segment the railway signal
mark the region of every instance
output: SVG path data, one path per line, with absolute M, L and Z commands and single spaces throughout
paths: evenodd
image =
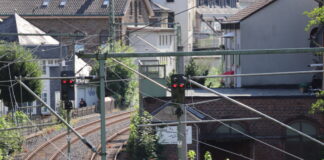
M 171 97 L 173 103 L 175 104 L 176 108 L 177 108 L 176 113 L 177 116 L 181 116 L 183 113 L 183 111 L 181 109 L 179 104 L 183 104 L 185 99 L 185 95 L 186 81 L 183 74 L 175 74 L 171 76 Z
M 73 104 L 72 102 L 74 99 L 75 92 L 74 91 L 75 79 L 66 78 L 61 80 L 61 99 L 64 103 L 64 108 L 67 109 L 71 109 L 73 108 Z M 62 77 L 74 77 L 74 72 L 72 71 L 62 71 L 61 74 Z

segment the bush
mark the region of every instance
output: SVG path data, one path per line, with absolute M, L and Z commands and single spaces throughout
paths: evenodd
M 148 112 L 144 112 L 142 117 L 141 118 L 137 112 L 133 117 L 132 116 L 130 127 L 131 132 L 128 141 L 127 145 L 127 149 L 126 149 L 128 154 L 132 159 L 133 160 L 141 160 L 156 159 L 160 159 L 162 158 L 158 155 L 161 151 L 161 147 L 158 143 L 158 139 L 154 132 L 154 128 L 150 127 L 140 127 L 137 125 L 143 124 L 147 124 L 151 123 L 151 118 L 152 120 L 151 114 L 150 116 Z

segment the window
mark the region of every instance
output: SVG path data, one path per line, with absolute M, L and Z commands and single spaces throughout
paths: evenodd
M 133 4 L 134 3 L 130 2 L 130 15 L 133 15 Z
M 103 2 L 103 6 L 107 7 L 109 4 L 109 0 L 104 0 Z
M 75 43 L 74 49 L 75 53 L 77 53 L 81 52 L 85 50 L 85 47 L 83 43 L 82 44 L 82 39 L 86 38 L 85 37 L 85 34 L 83 32 L 79 31 L 75 31 L 74 34 L 78 34 L 79 35 L 75 37 L 76 42 Z
M 102 30 L 99 34 L 99 41 L 101 45 L 104 44 L 106 44 L 108 40 L 109 34 L 108 30 Z
M 298 134 L 292 131 L 287 129 L 286 132 L 286 137 L 287 135 L 286 142 L 286 148 L 287 152 L 294 154 L 302 158 L 309 160 L 316 160 L 320 159 L 320 146 L 314 142 L 313 142 L 306 138 L 301 136 Z M 311 123 L 306 121 L 300 121 L 302 120 L 291 123 L 290 126 L 306 134 L 314 137 L 317 135 L 317 131 L 315 126 Z M 287 160 L 291 160 L 295 158 L 293 158 L 289 156 L 287 156 Z
M 68 0 L 61 0 L 60 5 L 60 7 L 64 7 L 66 5 L 67 1 Z
M 44 75 L 46 75 L 46 60 L 43 60 L 41 61 L 42 65 L 41 63 L 42 69 L 43 76 Z
M 162 46 L 168 46 L 172 45 L 173 41 L 173 36 L 171 35 L 160 35 L 159 38 L 159 45 Z
M 140 0 L 138 6 L 138 11 L 139 15 L 142 15 L 142 4 Z
M 48 65 L 53 65 L 54 64 L 54 60 L 48 60 Z
M 168 28 L 173 28 L 174 26 L 174 12 L 170 12 L 172 13 L 168 13 Z
M 174 2 L 174 0 L 166 0 L 166 2 Z
M 41 97 L 43 101 L 47 103 L 47 93 L 45 92 L 43 92 Z
M 44 0 L 42 4 L 42 7 L 47 7 L 49 4 L 50 0 Z

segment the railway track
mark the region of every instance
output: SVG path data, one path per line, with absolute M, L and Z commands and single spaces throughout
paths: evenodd
M 65 151 L 67 147 L 67 139 L 66 141 L 67 132 L 58 135 L 38 147 L 24 158 L 26 160 L 40 160 L 38 159 L 47 160 L 58 159 L 59 155 L 63 155 L 66 156 L 66 153 L 64 153 L 64 149 Z M 87 136 L 100 130 L 100 120 L 96 120 L 96 121 L 91 122 L 79 127 L 75 128 L 82 136 Z M 106 125 L 107 126 L 113 125 L 130 119 L 130 114 L 131 116 L 132 111 L 128 111 L 130 112 L 125 112 L 118 114 L 106 117 L 107 122 Z M 72 145 L 79 141 L 79 140 L 72 132 L 70 136 L 71 138 L 71 143 Z
M 108 137 L 107 142 L 106 140 L 107 147 L 106 145 L 107 151 L 107 159 L 110 160 L 117 160 L 118 155 L 123 147 L 126 143 L 128 139 L 130 131 L 130 129 L 131 128 L 127 127 L 112 135 Z M 93 160 L 99 160 L 99 155 L 98 157 L 96 153 L 92 153 L 90 158 L 88 159 Z M 101 148 L 100 144 L 97 148 L 101 149 Z

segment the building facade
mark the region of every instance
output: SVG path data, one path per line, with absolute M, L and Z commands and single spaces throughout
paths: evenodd
M 314 1 L 302 0 L 298 4 L 291 0 L 270 0 L 266 1 L 260 1 L 240 11 L 236 14 L 230 17 L 222 23 L 222 29 L 225 33 L 224 38 L 225 36 L 224 44 L 226 49 L 230 50 L 245 49 L 267 49 L 290 48 L 298 48 L 309 47 L 309 33 L 305 31 L 305 27 L 308 22 L 308 18 L 302 13 L 316 7 L 317 3 Z M 315 57 L 311 54 L 292 54 L 288 55 L 280 54 L 278 55 L 233 55 L 224 57 L 224 71 L 233 71 L 237 74 L 243 73 L 259 73 L 272 72 L 295 71 L 309 70 L 308 65 L 312 63 Z M 312 81 L 312 75 L 294 75 L 292 76 L 274 76 L 270 78 L 266 77 L 250 77 L 238 78 L 233 82 L 235 87 L 261 86 L 270 85 L 294 85 Z
M 204 123 L 197 124 L 199 132 L 199 137 L 192 136 L 193 141 L 201 141 L 198 148 L 189 144 L 188 148 L 195 150 L 199 155 L 201 160 L 206 151 L 211 152 L 213 159 L 226 159 L 237 160 L 246 159 L 237 155 L 242 155 L 251 159 L 274 160 L 291 160 L 295 158 L 256 141 L 243 134 L 245 134 L 283 150 L 307 160 L 317 160 L 323 157 L 323 146 L 297 134 L 267 119 L 261 117 L 260 119 L 248 121 L 233 121 L 225 122 L 226 125 L 216 122 Z M 225 90 L 219 89 L 218 91 L 231 97 L 238 101 L 251 107 L 276 119 L 323 142 L 324 128 L 323 113 L 309 114 L 311 104 L 315 102 L 316 98 L 310 95 L 300 93 L 297 89 L 283 90 L 239 89 L 229 89 Z M 198 103 L 189 107 L 195 110 L 201 115 L 203 115 L 202 120 L 224 119 L 237 118 L 256 118 L 261 116 L 233 103 L 215 96 L 207 96 L 199 95 L 186 98 L 186 104 Z M 154 116 L 165 117 L 173 116 L 173 112 L 164 112 L 162 116 L 154 113 L 157 109 L 166 104 L 169 99 L 164 97 L 157 101 L 156 98 L 145 98 L 144 105 L 146 110 Z M 164 153 L 167 153 L 169 159 L 177 159 L 177 154 L 176 145 L 164 145 Z M 242 134 L 228 127 L 229 126 L 243 133 Z M 193 129 L 191 134 L 195 134 L 195 129 Z M 209 101 L 205 103 L 199 103 L 197 102 Z M 202 93 L 202 91 L 197 91 L 197 93 Z

